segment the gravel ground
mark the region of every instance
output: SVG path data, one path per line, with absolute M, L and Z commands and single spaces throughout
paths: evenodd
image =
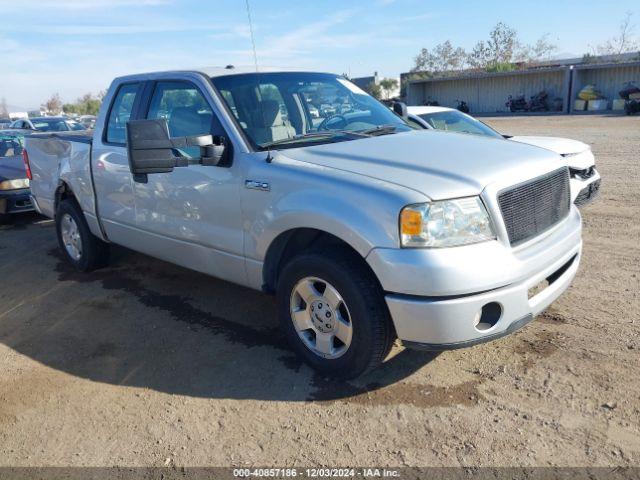
M 591 466 L 640 465 L 640 285 L 640 183 L 639 172 L 640 118 L 598 116 L 485 118 L 503 133 L 555 135 L 579 139 L 592 145 L 604 180 L 600 200 L 584 209 L 584 254 L 582 266 L 570 290 L 535 322 L 513 335 L 494 342 L 435 356 L 396 348 L 382 368 L 355 382 L 341 384 L 324 379 L 299 362 L 285 346 L 277 329 L 273 298 L 195 273 L 119 248 L 111 267 L 86 276 L 72 272 L 58 256 L 52 223 L 34 215 L 21 216 L 13 226 L 0 227 L 0 465 L 49 466 L 164 466 L 326 465 L 451 466 L 464 465 Z

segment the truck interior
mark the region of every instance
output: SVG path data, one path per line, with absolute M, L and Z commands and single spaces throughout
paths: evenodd
M 276 141 L 287 139 L 314 132 L 349 131 L 355 132 L 391 124 L 397 126 L 399 130 L 409 130 L 405 122 L 386 107 L 346 79 L 328 74 L 285 72 L 273 73 L 231 75 L 211 78 L 213 83 L 220 93 L 235 120 L 255 146 L 260 146 Z

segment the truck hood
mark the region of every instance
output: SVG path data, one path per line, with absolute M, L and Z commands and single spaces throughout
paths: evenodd
M 589 145 L 579 141 L 565 138 L 553 137 L 531 136 L 515 136 L 509 138 L 509 140 L 521 143 L 535 146 L 547 149 L 564 156 L 567 162 L 568 166 L 578 169 L 585 169 L 595 165 L 595 161 Z
M 19 179 L 23 179 L 27 178 L 25 166 L 21 154 L 16 156 L 0 157 L 0 181 Z
M 332 169 L 337 169 L 399 185 L 420 192 L 434 200 L 477 195 L 485 188 L 495 182 L 499 185 L 513 185 L 544 174 L 567 164 L 558 155 L 550 151 L 515 142 L 495 138 L 431 130 L 427 131 L 415 131 L 315 146 L 282 150 L 279 154 L 294 160 Z

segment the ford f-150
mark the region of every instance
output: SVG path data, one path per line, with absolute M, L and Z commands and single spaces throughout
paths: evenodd
M 427 135 L 410 128 L 405 120 L 344 78 L 333 74 L 298 71 L 226 69 L 139 74 L 116 79 L 108 91 L 91 137 L 85 132 L 35 134 L 26 139 L 26 159 L 35 209 L 55 220 L 59 243 L 68 260 L 80 270 L 89 271 L 107 264 L 110 244 L 116 244 L 223 279 L 276 295 L 280 320 L 291 346 L 302 358 L 324 374 L 350 379 L 379 365 L 397 337 L 408 347 L 437 350 L 465 347 L 507 335 L 532 320 L 568 288 L 578 268 L 582 250 L 580 213 L 571 201 L 569 170 L 559 155 L 549 150 L 488 137 L 434 131 Z

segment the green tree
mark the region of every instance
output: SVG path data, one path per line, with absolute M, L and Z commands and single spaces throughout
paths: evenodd
M 379 100 L 382 98 L 382 89 L 380 85 L 374 82 L 371 82 L 365 89 L 370 95 Z
M 68 103 L 64 103 L 62 108 L 63 112 L 67 114 L 79 114 L 78 108 L 77 104 Z
M 515 62 L 529 63 L 548 59 L 557 47 L 549 41 L 549 34 L 544 35 L 533 45 L 522 44 L 518 38 L 517 31 L 500 21 L 494 27 L 489 34 L 489 39 L 478 41 L 469 52 L 459 47 L 454 47 L 448 40 L 435 46 L 431 49 L 423 48 L 415 58 L 413 72 L 427 72 L 431 74 L 445 74 L 449 72 L 454 72 L 467 68 L 490 71 L 508 71 L 516 68 Z
M 79 112 L 77 113 L 84 115 L 97 115 L 101 104 L 101 101 L 93 96 L 92 94 L 88 93 L 78 99 Z
M 88 93 L 77 99 L 75 103 L 67 103 L 62 106 L 62 111 L 68 114 L 85 115 L 97 115 L 99 111 L 104 95 L 101 91 L 97 96 L 93 96 L 92 94 Z
M 465 50 L 460 47 L 454 47 L 449 40 L 437 45 L 431 50 L 426 48 L 422 48 L 418 55 L 414 59 L 414 66 L 413 71 L 426 71 L 436 73 L 459 70 L 465 67 L 467 58 Z
M 380 81 L 379 84 L 380 87 L 384 93 L 385 99 L 389 99 L 393 91 L 398 88 L 398 80 L 393 78 L 385 78 Z

